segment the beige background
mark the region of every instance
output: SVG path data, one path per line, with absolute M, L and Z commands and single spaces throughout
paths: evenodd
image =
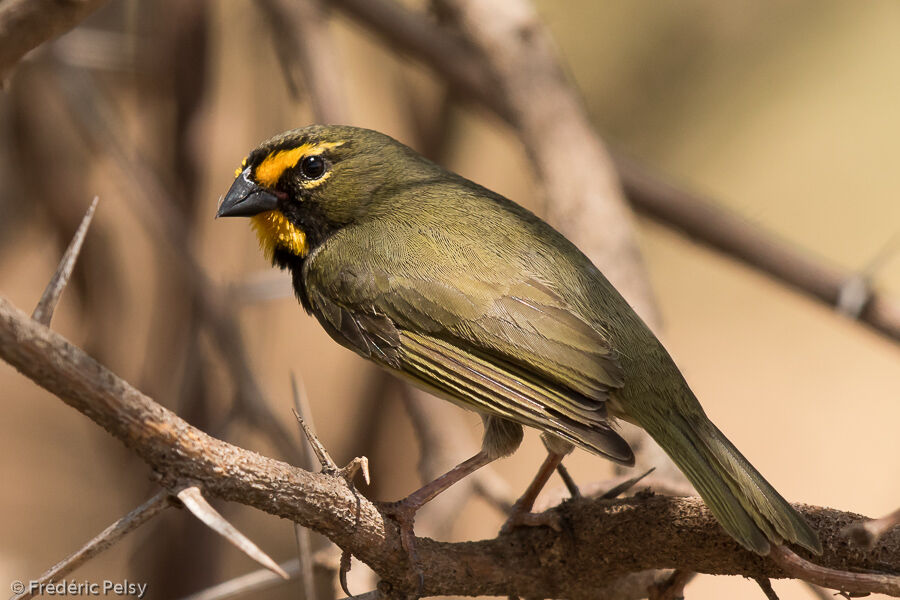
M 900 233 L 900 5 L 891 0 L 852 2 L 568 2 L 545 1 L 538 4 L 601 132 L 613 144 L 824 260 L 849 268 L 862 268 Z M 787 498 L 879 516 L 900 505 L 900 346 L 733 261 L 696 246 L 661 226 L 639 221 L 639 236 L 664 320 L 666 343 L 714 421 Z M 2 364 L 0 370 L 2 469 L 5 492 L 0 499 L 0 583 L 33 577 L 152 493 L 148 469 L 97 427 Z M 289 100 L 269 45 L 241 42 L 264 38 L 267 31 L 248 3 L 233 2 L 213 5 L 212 81 L 204 119 L 193 133 L 204 162 L 205 209 L 195 246 L 215 281 L 226 284 L 267 269 L 245 221 L 211 221 L 218 197 L 228 188 L 234 167 L 254 144 L 277 131 L 310 122 L 307 106 Z M 360 412 L 371 368 L 332 342 L 290 297 L 246 306 L 239 311 L 254 365 L 285 423 L 289 424 L 289 369 L 304 378 L 321 436 L 339 461 L 348 461 L 366 413 Z M 374 128 L 413 142 L 403 90 L 412 89 L 421 103 L 440 96 L 428 72 L 394 59 L 356 26 L 339 19 L 333 27 L 347 94 L 353 124 Z M 100 162 L 91 178 L 102 198 L 97 220 L 105 223 L 130 268 L 122 270 L 125 303 L 115 308 L 118 352 L 109 366 L 137 385 L 152 324 L 151 290 L 160 282 L 146 265 L 154 245 Z M 468 177 L 531 207 L 536 201 L 528 163 L 510 130 L 480 110 L 457 109 L 446 164 Z M 40 219 L 4 242 L 0 260 L 0 293 L 25 310 L 33 307 L 62 250 L 44 237 Z M 379 499 L 399 498 L 417 486 L 415 442 L 400 403 L 386 398 L 371 460 Z M 279 561 L 291 556 L 295 542 L 288 522 L 230 505 L 226 513 Z M 75 574 L 78 579 L 126 578 L 153 534 L 145 530 Z M 700 576 L 687 587 L 688 598 L 760 598 L 756 583 L 739 578 Z M 521 451 L 495 468 L 514 490 L 523 489 L 543 453 L 536 435 L 530 432 Z M 479 501 L 468 504 L 451 537 L 459 540 L 494 536 L 501 517 Z M 64 298 L 53 327 L 77 343 L 85 341 L 91 324 L 81 322 L 78 302 Z M 601 459 L 578 452 L 566 462 L 579 482 L 607 478 L 612 467 Z M 896 251 L 874 273 L 876 289 L 900 298 L 900 257 Z M 223 548 L 221 579 L 255 568 L 230 548 Z M 228 439 L 273 454 L 265 440 L 239 427 Z M 799 583 L 774 582 L 782 599 L 812 597 Z M 481 425 L 471 416 L 465 423 L 475 451 Z M 126 98 L 122 109 L 137 115 L 141 98 Z M 135 118 L 134 144 L 149 137 Z M 223 407 L 231 400 L 227 387 L 222 390 Z

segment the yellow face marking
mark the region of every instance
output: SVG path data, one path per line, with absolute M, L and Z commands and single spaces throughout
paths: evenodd
M 235 178 L 239 177 L 243 170 L 247 167 L 248 157 L 244 157 L 244 158 L 241 163 L 241 166 L 235 170 Z
M 266 187 L 272 187 L 276 185 L 284 171 L 295 166 L 300 160 L 308 156 L 319 154 L 329 149 L 342 145 L 344 142 L 322 142 L 317 144 L 307 143 L 291 149 L 272 152 L 256 167 L 254 175 L 255 181 L 260 185 Z
M 301 258 L 305 257 L 308 252 L 305 233 L 294 225 L 279 210 L 271 210 L 251 217 L 251 224 L 257 235 L 260 246 L 267 260 L 271 260 L 277 247 L 282 248 Z

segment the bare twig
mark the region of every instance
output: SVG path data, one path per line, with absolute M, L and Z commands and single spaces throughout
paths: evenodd
M 382 579 L 401 587 L 408 584 L 408 564 L 395 527 L 389 526 L 373 504 L 350 489 L 342 479 L 309 472 L 228 444 L 196 429 L 126 383 L 55 332 L 39 324 L 0 297 L 0 357 L 116 436 L 160 474 L 163 482 L 194 481 L 211 495 L 249 505 L 315 529 L 370 566 Z M 511 595 L 571 597 L 597 593 L 597 581 L 651 568 L 676 568 L 703 573 L 779 577 L 785 573 L 769 560 L 744 551 L 723 532 L 700 499 L 653 496 L 611 501 L 572 500 L 555 509 L 565 526 L 561 534 L 547 528 L 524 528 L 496 539 L 454 544 L 420 538 L 415 542 L 425 577 L 425 595 Z M 897 576 L 870 574 L 887 569 L 900 573 L 900 530 L 885 534 L 873 550 L 849 550 L 840 530 L 859 516 L 830 509 L 795 505 L 820 535 L 826 552 L 819 559 L 823 568 L 870 572 L 835 581 L 847 591 L 875 591 L 900 594 Z M 460 572 L 472 573 L 471 577 L 457 577 Z
M 58 0 L 8 0 L 0 5 L 0 82 L 5 82 L 13 68 L 26 53 L 47 41 L 58 36 L 72 28 L 105 3 L 106 0 L 73 0 L 62 2 Z
M 900 509 L 897 510 L 881 518 L 872 520 L 861 521 L 850 525 L 844 530 L 844 534 L 848 536 L 856 543 L 864 547 L 871 548 L 886 533 L 900 524 Z
M 197 486 L 192 486 L 181 489 L 176 496 L 188 510 L 202 522 L 221 535 L 252 559 L 286 580 L 290 577 L 283 569 L 248 538 L 232 525 L 217 511 L 208 503 Z
M 92 221 L 99 198 L 95 196 L 74 235 L 61 260 L 56 271 L 44 291 L 35 309 L 32 314 L 32 318 L 44 325 L 49 325 L 58 302 L 71 276 L 89 227 Z
M 900 596 L 900 575 L 854 572 L 829 568 L 812 563 L 799 556 L 784 546 L 773 546 L 771 552 L 772 559 L 790 576 L 821 586 L 847 592 L 860 593 L 883 593 L 894 596 Z
M 171 505 L 170 494 L 167 490 L 162 490 L 138 507 L 111 525 L 91 540 L 76 552 L 52 567 L 35 580 L 31 581 L 22 593 L 13 596 L 12 600 L 24 600 L 32 598 L 36 595 L 41 595 L 38 591 L 41 585 L 65 576 L 89 560 L 114 544 L 127 534 L 159 514 L 163 510 Z
M 777 280 L 816 298 L 831 306 L 837 306 L 843 289 L 854 274 L 825 263 L 700 196 L 680 189 L 647 172 L 632 161 L 617 157 L 616 163 L 626 194 L 637 210 L 666 225 L 682 231 L 692 239 L 729 255 L 771 276 Z M 858 319 L 882 334 L 900 341 L 900 304 L 881 294 L 870 291 L 867 301 L 859 312 Z

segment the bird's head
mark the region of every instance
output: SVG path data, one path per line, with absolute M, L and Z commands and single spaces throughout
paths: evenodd
M 236 179 L 220 204 L 216 217 L 244 216 L 250 218 L 266 256 L 278 264 L 291 257 L 303 258 L 333 232 L 370 214 L 371 201 L 377 190 L 421 176 L 432 170 L 434 166 L 407 147 L 380 132 L 347 126 L 313 125 L 280 134 L 263 143 L 246 157 L 236 172 Z

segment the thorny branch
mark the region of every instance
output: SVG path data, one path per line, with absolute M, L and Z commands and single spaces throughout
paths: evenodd
M 223 442 L 195 428 L 144 395 L 55 332 L 37 323 L 0 297 L 0 357 L 109 431 L 151 466 L 163 482 L 193 481 L 211 495 L 252 506 L 317 530 L 373 568 L 388 585 L 401 586 L 409 574 L 396 529 L 384 519 L 373 504 L 350 490 L 343 478 L 309 472 Z M 598 581 L 651 568 L 674 568 L 712 574 L 740 574 L 752 577 L 783 577 L 786 573 L 771 561 L 744 551 L 721 530 L 700 499 L 650 496 L 610 502 L 577 499 L 556 508 L 563 530 L 560 534 L 548 528 L 524 528 L 491 540 L 454 544 L 421 539 L 416 542 L 425 576 L 425 595 L 513 595 L 555 597 L 581 597 L 597 593 Z M 860 516 L 831 509 L 797 505 L 820 535 L 826 552 L 815 560 L 825 568 L 856 571 L 861 579 L 872 573 L 883 573 L 857 591 L 879 591 L 900 597 L 900 529 L 887 533 L 872 550 L 848 547 L 840 531 Z

